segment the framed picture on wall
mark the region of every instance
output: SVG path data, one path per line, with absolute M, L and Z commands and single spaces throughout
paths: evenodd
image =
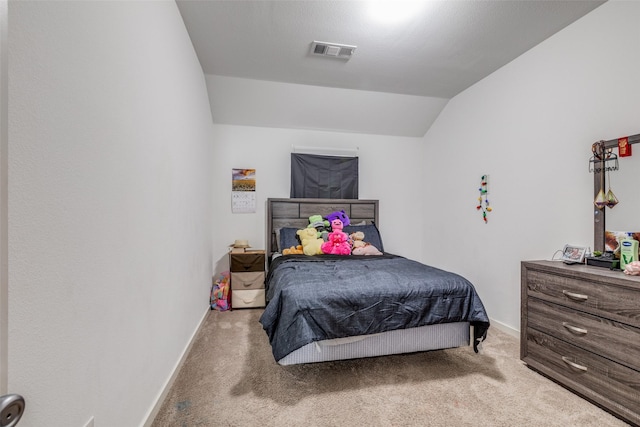
M 565 245 L 562 252 L 562 261 L 568 264 L 580 263 L 584 262 L 585 255 L 587 248 L 578 246 L 569 245 Z

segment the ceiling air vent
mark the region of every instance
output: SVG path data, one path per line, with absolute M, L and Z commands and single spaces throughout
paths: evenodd
M 315 55 L 344 59 L 349 59 L 353 54 L 357 46 L 349 45 L 316 41 L 313 41 L 311 45 L 311 53 Z

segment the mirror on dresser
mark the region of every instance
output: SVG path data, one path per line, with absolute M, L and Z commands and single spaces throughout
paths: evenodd
M 640 169 L 640 133 L 627 137 L 632 150 L 632 155 L 628 157 L 620 157 L 616 159 L 602 160 L 592 157 L 590 163 L 590 168 L 593 172 L 594 186 L 594 203 L 602 189 L 605 194 L 612 190 L 619 203 L 611 208 L 605 206 L 599 209 L 593 203 L 594 213 L 594 251 L 605 251 L 605 230 L 614 231 L 640 232 L 640 203 L 638 177 Z M 604 150 L 610 150 L 612 154 L 618 155 L 618 139 L 603 141 Z M 606 158 L 606 153 L 599 156 Z

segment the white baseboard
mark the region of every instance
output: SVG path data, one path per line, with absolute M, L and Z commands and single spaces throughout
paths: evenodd
M 175 380 L 188 355 L 191 348 L 194 342 L 195 337 L 202 327 L 205 319 L 210 310 L 208 305 L 207 309 L 201 319 L 197 327 L 190 338 L 178 361 L 174 367 L 173 371 L 156 399 L 156 402 L 150 410 L 146 417 L 146 421 L 143 423 L 143 427 L 150 427 L 155 419 Z
M 519 339 L 520 337 L 520 331 L 494 319 L 490 319 L 490 327 L 495 327 L 495 328 L 512 336 Z

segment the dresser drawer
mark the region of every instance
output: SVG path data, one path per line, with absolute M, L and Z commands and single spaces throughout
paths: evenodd
M 250 290 L 232 290 L 232 309 L 240 308 L 265 307 L 265 289 L 252 289 Z
M 265 271 L 265 253 L 241 253 L 235 254 L 231 253 L 230 256 L 230 272 L 246 272 Z
M 527 332 L 527 340 L 528 354 L 523 360 L 532 368 L 558 381 L 588 399 L 606 407 L 611 411 L 636 424 L 640 425 L 640 391 L 637 387 L 640 383 L 640 372 L 628 368 L 601 357 L 546 334 L 529 328 Z
M 533 270 L 528 270 L 526 277 L 527 295 L 552 302 L 553 302 L 632 325 L 640 329 L 640 289 L 617 286 L 610 286 L 602 282 L 598 282 L 556 274 Z
M 528 326 L 532 328 L 566 341 L 589 351 L 597 353 L 606 358 L 616 361 L 636 370 L 640 370 L 640 329 L 612 321 L 606 321 L 601 318 L 576 310 L 534 298 L 529 298 L 527 304 Z
M 256 272 L 235 272 L 231 274 L 231 287 L 234 291 L 246 289 L 260 289 L 264 288 L 265 276 L 265 271 L 258 271 Z

